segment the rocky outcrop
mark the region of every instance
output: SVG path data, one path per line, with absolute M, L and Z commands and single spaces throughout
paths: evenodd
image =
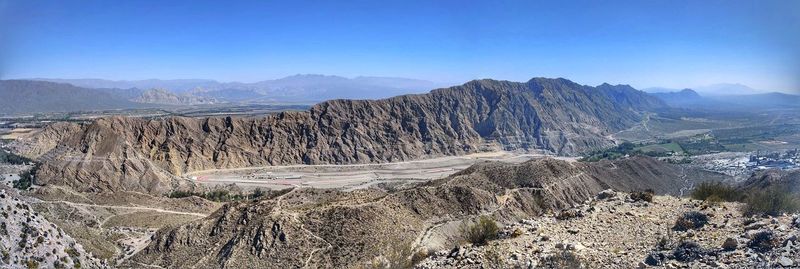
M 6 268 L 110 268 L 105 263 L 94 257 L 88 252 L 74 239 L 34 210 L 27 198 L 18 194 L 16 190 L 0 185 L 0 267 Z
M 611 187 L 628 191 L 644 187 L 663 193 L 670 190 L 646 183 L 663 182 L 679 185 L 680 177 L 672 177 L 676 172 L 661 175 L 655 171 L 649 174 L 660 176 L 645 181 L 644 185 L 615 177 L 618 169 L 596 163 L 571 163 L 550 159 L 539 159 L 520 164 L 487 163 L 475 165 L 468 169 L 446 178 L 429 182 L 413 188 L 391 192 L 374 189 L 345 192 L 333 190 L 295 189 L 260 201 L 228 204 L 207 218 L 180 226 L 159 231 L 150 245 L 132 259 L 136 262 L 148 263 L 170 268 L 193 267 L 207 267 L 238 268 L 243 266 L 271 268 L 276 266 L 326 268 L 358 267 L 400 256 L 404 259 L 426 243 L 428 235 L 436 233 L 441 224 L 462 222 L 480 215 L 489 215 L 500 221 L 514 221 L 570 207 L 591 198 L 604 189 Z M 662 171 L 681 171 L 679 167 L 645 158 L 636 158 L 612 162 L 615 167 L 637 166 Z M 628 163 L 652 163 L 654 165 L 636 165 Z M 458 242 L 452 241 L 445 244 L 452 245 Z
M 180 118 L 148 119 L 116 117 L 100 119 L 77 127 L 65 128 L 63 132 L 68 134 L 43 159 L 43 172 L 40 182 L 66 184 L 82 190 L 102 191 L 109 190 L 160 191 L 159 187 L 174 184 L 156 176 L 163 174 L 180 175 L 187 172 L 208 169 L 287 164 L 338 164 L 400 161 L 433 156 L 456 155 L 496 148 L 545 151 L 565 156 L 614 144 L 608 136 L 613 132 L 636 124 L 640 119 L 639 111 L 663 104 L 656 99 L 626 86 L 603 85 L 597 88 L 580 85 L 565 79 L 535 78 L 526 83 L 488 80 L 473 81 L 461 86 L 434 90 L 427 94 L 401 96 L 380 100 L 336 100 L 320 103 L 305 112 L 284 112 L 260 118 Z M 59 182 L 63 177 L 73 182 Z M 95 185 L 91 181 L 105 181 Z

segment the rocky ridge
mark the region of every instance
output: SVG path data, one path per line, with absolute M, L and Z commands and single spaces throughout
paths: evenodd
M 315 105 L 308 112 L 285 112 L 261 118 L 181 118 L 149 119 L 116 117 L 100 119 L 86 124 L 54 125 L 41 132 L 61 139 L 56 143 L 34 137 L 15 146 L 24 155 L 41 159 L 42 165 L 38 183 L 66 185 L 81 191 L 120 191 L 164 192 L 184 185 L 172 176 L 199 170 L 285 164 L 333 164 L 387 162 L 446 155 L 458 155 L 486 150 L 536 150 L 565 155 L 613 145 L 609 135 L 613 132 L 637 124 L 641 118 L 641 111 L 663 106 L 662 102 L 625 85 L 592 87 L 580 85 L 565 79 L 535 78 L 525 83 L 488 80 L 473 81 L 460 86 L 434 90 L 427 94 L 407 95 L 381 100 L 332 100 Z

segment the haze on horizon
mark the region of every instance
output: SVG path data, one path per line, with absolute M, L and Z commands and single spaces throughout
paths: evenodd
M 24 1 L 0 0 L 0 79 L 29 78 L 97 78 L 118 80 L 195 78 L 247 82 L 278 78 L 295 74 L 325 74 L 349 77 L 362 76 L 407 77 L 454 84 L 473 79 L 486 78 L 525 81 L 534 76 L 567 78 L 582 84 L 621 83 L 640 88 L 654 87 L 683 88 L 722 83 L 740 83 L 761 90 L 792 92 L 800 91 L 800 1 L 616 1 L 602 4 L 588 1 L 574 1 L 570 3 L 488 2 L 356 1 L 339 2 L 309 1 L 274 2 L 254 1 L 222 4 L 210 1 L 177 1 L 166 4 L 156 1 L 109 2 L 105 1 Z

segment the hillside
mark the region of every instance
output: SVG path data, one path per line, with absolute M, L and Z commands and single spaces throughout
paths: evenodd
M 703 172 L 682 173 L 680 167 L 645 158 L 633 158 L 621 161 L 593 163 L 571 163 L 549 159 L 539 159 L 520 164 L 487 163 L 475 165 L 450 177 L 395 191 L 368 189 L 351 192 L 311 189 L 293 189 L 278 195 L 257 201 L 228 204 L 208 217 L 179 226 L 160 230 L 146 249 L 137 254 L 131 261 L 153 264 L 164 267 L 199 267 L 208 268 L 271 267 L 356 268 L 388 260 L 394 263 L 421 250 L 431 253 L 442 250 L 449 250 L 459 242 L 458 225 L 481 215 L 487 215 L 506 224 L 550 212 L 556 212 L 582 203 L 608 187 L 629 192 L 651 187 L 658 193 L 675 193 L 673 187 L 682 185 L 682 176 L 688 176 L 691 183 L 702 178 Z
M 67 185 L 86 191 L 103 191 L 126 190 L 158 192 L 169 190 L 179 184 L 164 177 L 199 170 L 285 164 L 333 164 L 387 162 L 446 155 L 460 155 L 489 149 L 526 150 L 539 150 L 562 155 L 569 155 L 614 144 L 608 134 L 639 123 L 639 111 L 655 106 L 665 106 L 661 102 L 627 86 L 604 86 L 600 88 L 579 85 L 566 79 L 535 78 L 526 83 L 488 80 L 473 81 L 461 86 L 435 90 L 427 94 L 401 96 L 380 100 L 336 100 L 320 103 L 306 112 L 285 112 L 260 118 L 181 118 L 149 119 L 116 117 L 100 119 L 88 124 L 68 127 L 61 125 L 48 127 L 74 131 L 68 134 L 55 130 L 44 129 L 43 134 L 59 133 L 63 139 L 54 147 L 24 144 L 38 139 L 17 142 L 16 148 L 26 155 L 42 160 L 38 183 Z

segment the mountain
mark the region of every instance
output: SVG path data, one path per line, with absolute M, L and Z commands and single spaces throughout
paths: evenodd
M 118 88 L 122 89 L 133 88 L 143 89 L 160 88 L 178 94 L 190 92 L 201 92 L 208 93 L 207 97 L 229 97 L 225 101 L 252 101 L 252 97 L 258 101 L 281 102 L 318 102 L 333 99 L 379 99 L 403 94 L 422 93 L 442 85 L 428 81 L 404 78 L 382 77 L 357 77 L 352 79 L 338 76 L 310 75 L 296 75 L 274 80 L 268 80 L 251 83 L 231 82 L 220 82 L 212 80 L 191 79 L 175 80 L 160 80 L 118 81 L 95 79 L 36 79 L 47 81 L 63 83 L 70 83 L 77 86 L 92 88 Z
M 15 115 L 30 113 L 59 112 L 115 109 L 140 107 L 140 105 L 130 101 L 126 98 L 135 95 L 136 91 L 109 89 L 93 89 L 78 87 L 69 84 L 26 80 L 0 80 L 0 114 Z
M 188 93 L 176 94 L 163 89 L 151 89 L 143 92 L 138 97 L 133 99 L 133 102 L 154 104 L 171 105 L 187 105 L 210 104 L 218 103 L 214 98 L 211 98 L 193 95 Z
M 796 95 L 774 92 L 769 93 L 741 95 L 720 96 L 710 97 L 710 99 L 720 102 L 728 103 L 740 108 L 796 108 L 800 107 L 800 95 Z
M 475 80 L 459 86 L 434 90 L 426 94 L 406 95 L 380 100 L 334 100 L 321 103 L 304 112 L 290 111 L 258 118 L 190 118 L 176 117 L 153 119 L 117 117 L 103 118 L 87 124 L 50 125 L 37 135 L 61 138 L 56 147 L 51 143 L 39 144 L 37 138 L 16 142 L 24 155 L 42 160 L 37 180 L 41 184 L 68 185 L 78 190 L 95 192 L 128 190 L 159 193 L 171 190 L 182 184 L 171 175 L 181 175 L 187 172 L 210 169 L 287 164 L 338 164 L 400 161 L 434 156 L 459 155 L 495 148 L 545 151 L 562 155 L 569 155 L 614 145 L 608 134 L 633 126 L 641 120 L 641 110 L 667 106 L 658 99 L 624 85 L 595 87 L 580 85 L 565 79 L 535 78 L 525 83 L 489 80 Z
M 684 89 L 680 91 L 668 92 L 655 92 L 650 94 L 660 99 L 669 105 L 675 107 L 691 107 L 706 104 L 711 100 L 708 100 L 699 95 L 696 91 L 689 89 Z
M 477 164 L 449 177 L 394 191 L 372 188 L 352 192 L 299 188 L 286 191 L 261 200 L 229 203 L 207 217 L 175 227 L 170 227 L 157 231 L 149 245 L 131 259 L 132 263 L 150 264 L 166 268 L 198 267 L 203 268 L 358 268 L 370 265 L 402 262 L 421 249 L 429 252 L 450 251 L 459 238 L 458 227 L 480 216 L 488 216 L 502 223 L 516 223 L 547 212 L 556 212 L 584 202 L 605 189 L 632 191 L 651 189 L 660 194 L 677 194 L 685 179 L 693 183 L 706 175 L 702 170 L 684 172 L 683 168 L 648 158 L 634 158 L 610 162 L 586 163 L 572 163 L 546 158 L 518 164 L 489 163 Z
M 697 87 L 694 87 L 695 90 L 705 95 L 710 96 L 716 96 L 739 95 L 748 95 L 764 93 L 764 91 L 755 89 L 745 85 L 737 83 L 718 83 L 720 84 L 715 84 Z
M 800 107 L 800 96 L 783 93 L 768 93 L 754 94 L 732 95 L 702 96 L 692 89 L 685 89 L 680 91 L 666 92 L 650 92 L 649 94 L 658 98 L 667 104 L 672 107 L 706 110 L 741 111 L 744 109 L 764 109 L 787 108 L 796 108 Z
M 215 87 L 221 83 L 213 80 L 197 79 L 186 79 L 164 80 L 159 79 L 137 80 L 115 80 L 93 79 L 62 79 L 42 78 L 30 79 L 33 80 L 72 84 L 79 87 L 90 88 L 105 88 L 128 89 L 136 88 L 139 89 L 149 89 L 156 88 L 167 89 L 174 92 L 180 93 L 192 90 L 196 88 L 206 88 Z
M 767 91 L 752 88 L 743 84 L 735 83 L 719 83 L 715 84 L 692 87 L 691 89 L 700 95 L 708 97 L 719 96 L 744 95 L 750 95 L 767 93 Z M 651 87 L 642 89 L 644 91 L 650 93 L 658 93 L 679 92 L 683 90 L 679 89 L 662 87 Z

